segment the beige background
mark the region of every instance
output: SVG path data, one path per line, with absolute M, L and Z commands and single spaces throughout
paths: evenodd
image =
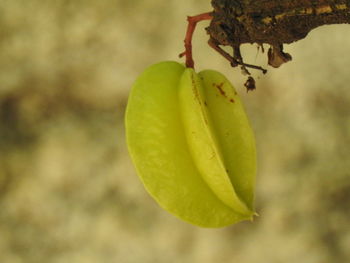
M 203 229 L 184 223 L 161 209 L 146 193 L 136 174 L 126 150 L 123 117 L 130 87 L 137 76 L 148 65 L 164 60 L 178 60 L 177 55 L 181 52 L 186 25 L 186 15 L 192 15 L 211 10 L 209 0 L 150 0 L 50 1 L 28 0 L 1 0 L 0 5 L 0 262 L 9 263 L 65 262 L 171 263 L 254 262 L 285 263 L 303 262 L 307 263 L 350 262 L 350 164 L 349 160 L 350 132 L 350 74 L 350 29 L 349 25 L 327 26 L 312 31 L 308 38 L 285 48 L 293 55 L 293 61 L 277 69 L 270 69 L 266 77 L 256 72 L 258 89 L 247 94 L 243 86 L 244 79 L 238 69 L 232 69 L 225 60 L 207 46 L 207 36 L 204 29 L 208 22 L 203 22 L 195 33 L 194 52 L 197 69 L 211 68 L 223 72 L 234 83 L 244 102 L 256 134 L 258 149 L 257 210 L 260 215 L 253 223 L 247 222 L 220 229 Z M 247 62 L 266 64 L 266 55 L 258 54 L 255 46 L 246 45 L 243 50 Z

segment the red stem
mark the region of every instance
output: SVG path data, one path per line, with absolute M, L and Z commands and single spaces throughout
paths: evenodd
M 194 63 L 192 55 L 192 39 L 195 28 L 197 23 L 204 20 L 209 20 L 213 19 L 212 12 L 208 12 L 206 13 L 201 14 L 194 16 L 189 16 L 187 17 L 188 25 L 185 40 L 184 39 L 185 47 L 185 51 L 179 55 L 181 57 L 186 56 L 186 67 L 190 68 L 194 68 Z

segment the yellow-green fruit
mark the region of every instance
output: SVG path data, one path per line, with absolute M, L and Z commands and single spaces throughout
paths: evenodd
M 255 144 L 253 134 L 241 103 L 235 91 L 226 78 L 216 71 L 204 71 L 197 74 L 191 69 L 187 69 L 177 62 L 161 62 L 150 67 L 141 74 L 135 83 L 129 98 L 126 115 L 126 132 L 129 151 L 139 175 L 147 190 L 163 208 L 186 221 L 204 227 L 221 227 L 241 221 L 252 218 L 256 164 Z

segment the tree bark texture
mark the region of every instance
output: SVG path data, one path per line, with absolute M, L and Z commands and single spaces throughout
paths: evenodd
M 224 45 L 233 45 L 237 43 L 256 43 L 261 44 L 265 43 L 274 45 L 293 42 L 302 39 L 313 29 L 320 26 L 328 24 L 350 23 L 350 1 L 342 0 L 212 0 L 212 4 L 214 8 L 213 19 L 208 29 L 209 34 Z
M 350 23 L 350 0 L 212 0 L 212 5 L 214 9 L 212 15 L 213 17 L 207 31 L 210 36 L 210 42 L 216 46 L 223 45 L 232 46 L 234 50 L 233 59 L 242 62 L 239 51 L 240 45 L 246 43 L 269 44 L 271 47 L 268 54 L 269 60 L 269 64 L 275 68 L 292 59 L 290 55 L 283 52 L 283 44 L 287 44 L 305 38 L 309 32 L 313 29 L 323 25 Z

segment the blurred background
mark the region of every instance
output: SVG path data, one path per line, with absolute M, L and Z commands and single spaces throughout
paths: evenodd
M 221 71 L 231 80 L 242 97 L 256 135 L 258 150 L 258 169 L 256 207 L 260 215 L 253 223 L 246 222 L 220 229 L 202 229 L 181 221 L 161 209 L 145 191 L 135 172 L 126 148 L 123 119 L 129 92 L 135 78 L 149 65 L 162 60 L 180 60 L 177 56 L 183 49 L 183 40 L 186 28 L 186 16 L 211 11 L 210 1 L 198 0 L 137 0 L 125 1 L 119 0 L 79 1 L 0 0 L 0 262 L 9 263 L 66 262 L 173 263 L 249 262 L 290 263 L 294 262 L 321 263 L 350 261 L 350 98 L 348 70 L 350 66 L 350 25 L 325 26 L 312 31 L 306 39 L 285 47 L 286 51 L 292 54 L 294 60 L 277 69 L 270 68 L 267 75 L 255 72 L 257 91 L 247 93 L 243 85 L 245 78 L 207 45 L 206 22 L 199 24 L 194 39 L 194 56 L 197 70 L 209 68 Z M 266 54 L 257 51 L 257 46 L 248 45 L 243 48 L 243 54 L 247 62 L 266 66 Z

